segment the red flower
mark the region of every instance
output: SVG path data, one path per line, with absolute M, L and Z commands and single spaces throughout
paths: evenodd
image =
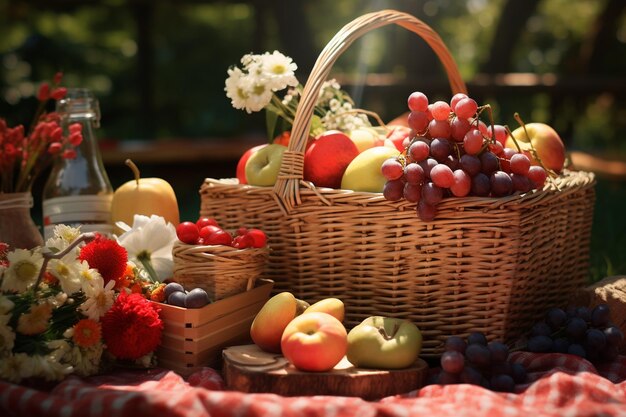
M 49 99 L 50 91 L 50 85 L 45 82 L 41 84 L 38 92 L 38 96 L 37 96 L 39 101 L 45 101 Z
M 160 343 L 163 324 L 158 314 L 160 309 L 154 304 L 147 300 L 140 294 L 127 294 L 122 292 L 118 296 L 111 308 L 101 319 L 102 327 L 102 335 L 108 350 L 117 358 L 134 360 L 153 352 Z
M 87 261 L 90 267 L 97 269 L 103 278 L 105 285 L 111 280 L 116 280 L 125 273 L 128 255 L 125 249 L 114 240 L 99 235 L 98 237 L 83 247 L 80 252 L 79 259 Z

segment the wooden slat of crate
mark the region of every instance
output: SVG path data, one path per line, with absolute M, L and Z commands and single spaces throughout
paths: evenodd
M 260 301 L 258 302 L 204 324 L 198 327 L 186 328 L 180 326 L 168 320 L 163 320 L 164 324 L 163 334 L 171 337 L 175 337 L 185 339 L 199 340 L 210 336 L 219 331 L 223 328 L 230 325 L 239 323 L 243 320 L 250 319 L 250 325 L 255 315 L 261 308 L 266 301 Z
M 242 315 L 236 320 L 230 316 L 225 317 L 209 325 L 212 329 L 203 334 L 200 338 L 195 338 L 186 337 L 180 338 L 167 333 L 163 333 L 161 345 L 167 348 L 179 351 L 195 353 L 200 353 L 215 346 L 224 344 L 228 341 L 238 336 L 249 339 L 249 330 L 255 315 L 258 310 L 253 306 L 246 309 Z
M 221 317 L 225 316 L 242 308 L 257 303 L 261 300 L 267 301 L 273 286 L 272 281 L 263 280 L 259 280 L 259 285 L 254 289 L 223 299 L 199 309 L 188 309 L 165 304 L 159 304 L 161 311 L 160 315 L 163 321 L 168 323 L 172 326 L 177 326 L 185 328 L 190 328 L 197 327 Z

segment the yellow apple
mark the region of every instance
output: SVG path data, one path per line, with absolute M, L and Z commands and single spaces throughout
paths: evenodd
M 382 141 L 378 134 L 374 129 L 366 127 L 362 127 L 351 131 L 349 134 L 350 139 L 354 142 L 359 152 L 363 152 L 364 150 L 372 148 L 380 145 Z
M 558 133 L 549 125 L 542 123 L 529 123 L 524 126 L 520 126 L 512 132 L 512 136 L 514 137 L 521 149 L 530 159 L 533 165 L 539 164 L 532 152 L 533 147 L 537 154 L 546 169 L 550 169 L 558 173 L 562 171 L 565 161 L 565 147 Z M 517 150 L 514 140 L 510 136 L 506 139 L 505 147 Z
M 171 185 L 166 181 L 160 178 L 140 178 L 140 172 L 137 166 L 129 159 L 124 162 L 130 167 L 134 174 L 134 180 L 129 181 L 120 186 L 114 193 L 111 206 L 111 215 L 113 224 L 120 221 L 132 226 L 135 213 L 148 216 L 155 215 L 163 217 L 166 222 L 170 222 L 176 227 L 179 223 L 179 209 L 175 193 Z M 124 231 L 116 226 L 115 233 L 119 235 Z
M 386 180 L 381 171 L 381 165 L 387 158 L 397 157 L 400 153 L 395 147 L 385 146 L 377 146 L 366 150 L 359 154 L 348 166 L 342 178 L 341 188 L 355 191 L 376 192 L 382 192 Z

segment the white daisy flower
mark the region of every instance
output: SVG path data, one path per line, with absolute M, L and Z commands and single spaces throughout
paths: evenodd
M 103 278 L 97 269 L 90 268 L 87 261 L 82 261 L 76 264 L 76 271 L 80 278 L 83 291 L 86 293 L 87 289 L 91 287 L 102 288 L 104 284 Z
M 99 321 L 102 316 L 110 309 L 114 301 L 114 291 L 115 281 L 111 280 L 103 287 L 102 285 L 103 281 L 101 278 L 100 285 L 96 284 L 92 286 L 87 286 L 84 290 L 87 299 L 80 305 L 79 310 L 87 317 L 95 321 Z
M 258 83 L 253 86 L 246 103 L 246 110 L 249 112 L 256 112 L 262 110 L 265 106 L 269 104 L 271 100 L 273 95 L 273 91 L 266 84 Z
M 175 227 L 171 223 L 167 223 L 163 217 L 154 215 L 150 217 L 135 214 L 132 229 L 126 225 L 126 232 L 117 238 L 119 244 L 126 249 L 130 260 L 138 265 L 142 265 L 154 280 L 162 281 L 173 276 L 173 262 L 172 251 L 174 243 L 177 239 Z M 154 274 L 150 269 L 154 269 Z
M 13 348 L 16 335 L 11 326 L 9 326 L 9 322 L 11 315 L 5 314 L 0 316 L 0 352 L 10 352 Z
M 9 265 L 4 271 L 2 278 L 2 283 L 0 288 L 4 291 L 11 291 L 24 292 L 36 282 L 38 276 L 43 263 L 43 256 L 37 251 L 32 252 L 24 249 L 17 249 L 8 253 L 7 258 Z
M 231 99 L 232 106 L 237 109 L 246 109 L 248 113 L 252 112 L 247 110 L 247 102 L 250 94 L 249 87 L 249 83 L 247 79 L 247 74 L 245 74 L 238 68 L 236 67 L 228 70 L 228 77 L 225 83 L 225 89 L 227 97 Z
M 268 89 L 275 91 L 281 90 L 289 86 L 293 87 L 298 85 L 298 81 L 294 74 L 297 66 L 290 57 L 284 55 L 278 51 L 275 51 L 271 54 L 267 52 L 261 56 L 262 70 L 263 77 L 267 80 Z
M 73 227 L 62 224 L 60 224 L 54 227 L 54 235 L 46 241 L 46 246 L 53 249 L 57 249 L 59 251 L 63 250 L 68 247 L 71 243 L 79 237 L 81 233 L 80 230 L 80 226 L 76 227 Z
M 78 271 L 77 265 L 79 265 L 82 261 L 67 256 L 60 259 L 51 259 L 48 265 L 48 272 L 58 279 L 63 291 L 69 295 L 70 295 L 81 290 L 82 286 L 81 277 Z

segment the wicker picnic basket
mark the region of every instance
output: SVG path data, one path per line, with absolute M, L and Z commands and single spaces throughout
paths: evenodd
M 205 290 L 211 300 L 216 301 L 250 290 L 255 286 L 256 281 L 263 273 L 266 267 L 269 251 L 268 247 L 239 249 L 223 245 L 191 245 L 177 241 L 174 246 L 172 251 L 174 263 L 173 276 L 175 281 L 179 283 L 187 290 L 195 288 L 201 288 Z
M 376 28 L 391 24 L 397 24 L 419 35 L 437 54 L 447 74 L 453 93 L 467 91 L 454 61 L 438 34 L 414 16 L 391 10 L 386 10 L 361 16 L 341 29 L 321 53 L 304 88 L 293 126 L 290 144 L 284 155 L 278 181 L 272 188 L 238 184 L 236 179 L 206 179 L 201 186 L 201 216 L 215 216 L 223 227 L 237 227 L 249 222 L 266 231 L 272 251 L 265 277 L 275 280 L 274 292 L 291 291 L 296 297 L 312 302 L 328 297 L 339 297 L 346 305 L 346 326 L 350 328 L 372 314 L 411 319 L 423 331 L 423 355 L 440 355 L 444 340 L 451 335 L 466 335 L 472 331 L 483 331 L 490 340 L 497 339 L 512 343 L 521 335 L 551 306 L 565 304 L 572 293 L 585 284 L 588 276 L 589 247 L 594 201 L 594 177 L 592 173 L 567 171 L 540 190 L 501 198 L 464 197 L 444 199 L 438 206 L 438 215 L 434 221 L 424 222 L 417 219 L 415 203 L 386 201 L 382 194 L 316 187 L 303 179 L 303 157 L 314 105 L 323 81 L 327 79 L 333 63 L 354 40 Z

